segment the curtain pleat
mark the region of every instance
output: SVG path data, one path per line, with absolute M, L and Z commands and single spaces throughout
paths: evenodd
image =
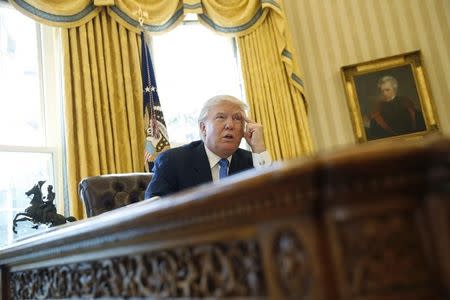
M 301 118 L 306 117 L 304 103 L 300 91 L 291 84 L 283 62 L 280 58 L 278 46 L 275 42 L 278 32 L 271 13 L 258 29 L 249 34 L 237 39 L 240 52 L 247 99 L 254 118 L 265 126 L 265 141 L 268 149 L 274 159 L 288 159 L 312 153 L 308 124 Z
M 95 175 L 113 173 L 135 172 L 143 170 L 143 152 L 144 131 L 142 106 L 142 85 L 140 76 L 140 58 L 139 35 L 129 31 L 114 21 L 105 12 L 101 12 L 96 18 L 82 26 L 70 29 L 64 29 L 62 34 L 65 53 L 64 64 L 66 107 L 65 111 L 68 159 L 69 195 L 71 200 L 71 215 L 80 218 L 84 216 L 84 209 L 78 198 L 77 191 L 79 182 L 82 178 Z

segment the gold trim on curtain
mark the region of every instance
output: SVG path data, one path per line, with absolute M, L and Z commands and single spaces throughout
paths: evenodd
M 301 93 L 294 85 L 290 84 L 290 80 L 285 69 L 284 63 L 280 58 L 278 45 L 272 41 L 277 41 L 278 30 L 275 23 L 273 14 L 269 14 L 259 28 L 248 35 L 242 36 L 237 39 L 241 57 L 243 74 L 246 90 L 246 94 L 253 117 L 265 126 L 265 141 L 269 151 L 275 160 L 292 158 L 312 153 L 312 146 L 307 119 L 305 105 Z
M 13 2 L 26 2 L 30 6 L 34 8 L 37 14 L 39 9 L 39 11 L 49 13 L 58 16 L 62 15 L 67 16 L 76 14 L 80 12 L 90 5 L 92 1 L 90 0 L 27 0 L 25 1 L 10 1 Z
M 84 177 L 102 174 L 143 171 L 144 130 L 143 117 L 142 86 L 140 68 L 140 42 L 139 35 L 129 31 L 112 19 L 106 12 L 102 11 L 98 16 L 84 25 L 74 28 L 61 30 L 64 50 L 65 110 L 68 160 L 69 193 L 71 201 L 71 215 L 80 218 L 85 214 L 82 204 L 78 200 L 77 190 L 79 181 Z
M 77 27 L 86 23 L 96 16 L 103 9 L 100 7 L 96 7 L 91 0 L 52 0 L 54 1 L 46 0 L 8 0 L 17 10 L 38 22 L 46 25 L 67 28 Z

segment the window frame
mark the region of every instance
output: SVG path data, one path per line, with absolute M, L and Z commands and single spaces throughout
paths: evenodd
M 37 60 L 39 87 L 40 116 L 42 127 L 44 134 L 44 141 L 42 145 L 36 146 L 28 146 L 13 144 L 7 144 L 0 142 L 0 152 L 23 153 L 50 154 L 52 164 L 50 171 L 54 182 L 46 182 L 54 186 L 54 192 L 56 193 L 55 204 L 59 213 L 65 213 L 67 216 L 69 208 L 65 200 L 67 196 L 67 180 L 65 179 L 64 156 L 63 151 L 65 147 L 64 142 L 63 91 L 61 36 L 60 29 L 40 24 L 35 22 L 37 45 Z M 14 200 L 7 203 L 8 205 L 0 207 L 1 212 L 11 213 L 11 217 L 8 217 L 7 224 L 8 228 L 12 228 L 15 207 Z M 14 238 L 12 231 L 7 231 L 7 236 L 0 244 L 7 242 L 11 242 Z M 9 3 L 0 1 L 0 9 L 14 9 Z
M 237 42 L 236 37 L 232 36 L 226 36 L 231 39 L 231 46 L 233 51 L 233 55 L 235 63 L 236 73 L 236 78 L 238 86 L 239 93 L 234 95 L 248 105 L 246 97 L 245 85 L 243 80 L 243 76 L 241 64 L 241 60 Z M 159 90 L 161 85 L 160 80 L 157 73 L 160 66 L 154 55 L 156 46 L 152 35 L 146 41 L 149 48 L 152 61 L 154 69 L 156 80 L 157 85 Z M 198 19 L 197 14 L 187 14 L 184 20 L 177 26 L 203 26 L 207 30 L 211 30 L 204 26 Z M 186 140 L 182 141 L 171 138 L 171 134 L 169 128 L 169 123 L 167 119 L 167 115 L 165 115 L 166 128 L 168 131 L 168 135 L 171 148 L 184 145 L 184 144 L 192 142 L 191 140 Z M 166 99 L 161 99 L 161 92 L 159 95 L 163 113 L 167 110 L 165 105 Z M 249 149 L 249 147 L 243 138 L 240 148 Z M 222 36 L 221 34 L 215 32 L 213 33 Z M 198 132 L 198 127 L 195 131 Z M 205 101 L 208 99 L 202 99 Z

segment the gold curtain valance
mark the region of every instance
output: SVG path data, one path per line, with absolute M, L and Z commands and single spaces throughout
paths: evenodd
M 114 20 L 133 32 L 139 32 L 143 29 L 140 24 L 142 20 L 144 30 L 153 34 L 166 32 L 181 22 L 186 14 L 191 13 L 197 14 L 201 23 L 213 30 L 220 33 L 241 36 L 245 35 L 256 29 L 265 19 L 270 10 L 273 14 L 278 32 L 276 44 L 282 60 L 285 64 L 292 84 L 303 93 L 303 82 L 295 65 L 292 61 L 292 48 L 290 38 L 287 32 L 285 15 L 282 10 L 282 0 L 9 0 L 16 8 L 37 21 L 48 25 L 69 28 L 81 26 L 97 16 L 99 12 L 105 10 Z
M 12 5 L 20 11 L 31 18 L 40 23 L 52 26 L 70 28 L 77 27 L 85 24 L 98 15 L 98 14 L 103 8 L 95 6 L 93 0 L 8 0 Z
M 175 26 L 186 13 L 196 13 L 204 24 L 222 33 L 243 34 L 249 30 L 254 28 L 263 20 L 266 13 L 265 7 L 277 10 L 281 9 L 280 0 L 8 0 L 18 9 L 39 22 L 54 26 L 69 28 L 76 27 L 86 23 L 98 14 L 100 10 L 104 9 L 118 22 L 135 31 L 140 31 L 140 17 L 144 23 L 145 30 L 154 33 L 163 32 Z

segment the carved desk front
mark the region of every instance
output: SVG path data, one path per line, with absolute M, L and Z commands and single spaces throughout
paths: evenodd
M 142 202 L 50 230 L 47 234 L 28 238 L 0 250 L 1 288 L 2 299 L 121 298 L 185 298 L 296 299 L 450 299 L 450 139 L 441 138 L 428 141 L 406 143 L 367 145 L 306 159 L 278 163 L 266 169 L 249 171 L 216 184 L 205 185 L 152 202 Z

